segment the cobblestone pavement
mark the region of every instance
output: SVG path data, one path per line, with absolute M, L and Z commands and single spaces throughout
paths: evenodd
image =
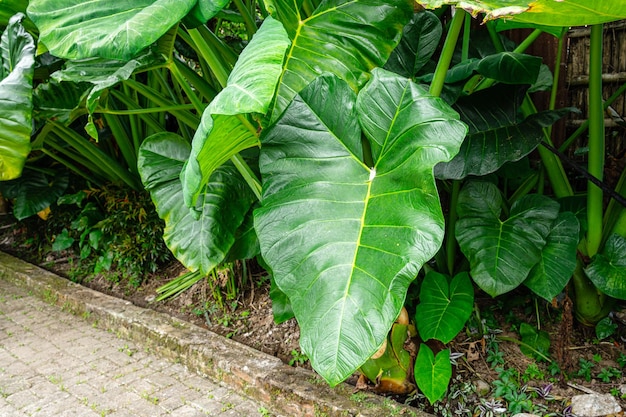
M 53 304 L 55 300 L 41 299 L 31 295 L 25 290 L 0 278 L 0 417 L 42 416 L 118 417 L 167 416 L 271 416 L 267 409 L 233 391 L 187 370 L 184 366 L 160 358 L 138 345 L 124 340 L 111 333 L 93 326 L 82 317 L 75 316 Z

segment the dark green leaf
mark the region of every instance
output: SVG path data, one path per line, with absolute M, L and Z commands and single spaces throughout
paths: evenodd
M 52 251 L 61 251 L 67 249 L 72 246 L 74 242 L 74 238 L 70 236 L 68 231 L 65 227 L 60 234 L 56 235 L 53 242 L 52 247 Z
M 528 195 L 519 200 L 511 207 L 510 216 L 505 220 L 500 220 L 502 199 L 497 187 L 490 183 L 473 181 L 467 184 L 460 192 L 457 209 L 459 216 L 456 226 L 455 233 L 461 250 L 470 262 L 470 274 L 478 286 L 492 296 L 500 295 L 517 287 L 526 279 L 530 271 L 541 259 L 541 254 L 552 225 L 558 215 L 559 205 L 547 197 L 540 195 Z
M 552 227 L 545 246 L 542 251 L 539 263 L 534 266 L 524 284 L 535 293 L 549 302 L 561 292 L 571 277 L 576 266 L 576 258 L 580 227 L 576 216 L 570 212 L 560 213 Z
M 595 330 L 597 339 L 600 340 L 606 339 L 614 334 L 618 327 L 616 323 L 614 323 L 610 317 L 606 317 L 599 321 L 596 325 Z
M 422 340 L 436 339 L 444 343 L 449 343 L 462 329 L 471 314 L 473 308 L 474 290 L 468 274 L 464 273 L 456 275 L 449 284 L 448 277 L 430 270 L 426 275 L 421 285 L 420 294 L 420 302 L 416 309 L 416 324 Z
M 437 16 L 430 12 L 424 11 L 415 14 L 411 20 L 404 28 L 401 41 L 391 55 L 384 68 L 408 78 L 413 77 L 429 61 L 439 45 L 439 42 L 443 32 L 441 24 Z
M 593 258 L 591 263 L 585 270 L 586 274 L 596 287 L 609 296 L 620 299 L 626 299 L 626 239 L 620 235 L 614 234 L 607 240 L 603 252 L 598 254 Z
M 436 253 L 443 235 L 443 219 L 432 172 L 433 163 L 451 158 L 465 132 L 465 127 L 447 105 L 410 81 L 383 70 L 374 70 L 372 79 L 355 100 L 355 94 L 347 83 L 332 76 L 324 76 L 316 80 L 296 98 L 275 124 L 263 132 L 260 162 L 263 184 L 262 206 L 255 213 L 255 222 L 263 256 L 272 269 L 278 286 L 289 298 L 301 329 L 301 346 L 316 370 L 332 385 L 341 382 L 359 367 L 379 348 L 402 307 L 408 286 L 424 263 Z M 371 147 L 374 167 L 364 164 L 360 125 Z
M 483 58 L 480 62 L 477 69 L 478 73 L 488 78 L 507 84 L 535 84 L 540 70 L 542 59 L 539 57 L 523 54 L 510 52 L 502 52 Z
M 52 179 L 40 172 L 31 170 L 25 170 L 20 178 L 2 184 L 3 191 L 6 187 L 10 187 L 14 190 L 4 194 L 15 199 L 13 210 L 14 216 L 19 220 L 32 216 L 45 209 L 55 202 L 63 194 L 67 187 L 69 180 L 68 172 L 57 172 Z

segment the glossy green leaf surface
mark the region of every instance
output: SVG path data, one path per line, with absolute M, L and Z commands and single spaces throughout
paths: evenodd
M 163 132 L 146 138 L 139 150 L 138 165 L 144 186 L 149 190 L 158 214 L 165 222 L 164 239 L 169 249 L 184 266 L 193 271 L 200 271 L 203 276 L 207 274 L 225 258 L 235 241 L 236 232 L 243 222 L 253 200 L 251 190 L 232 165 L 224 165 L 215 171 L 203 189 L 194 212 L 185 206 L 182 195 L 183 193 L 179 175 L 191 149 L 189 144 L 182 138 L 172 133 Z
M 475 15 L 479 13 L 485 13 L 487 19 L 505 18 L 516 21 L 551 26 L 582 26 L 614 21 L 626 18 L 626 3 L 621 0 L 606 0 L 600 1 L 578 0 L 485 0 L 420 0 L 419 3 L 428 8 L 436 8 L 445 5 L 455 5 L 462 8 Z
M 585 271 L 587 275 L 596 287 L 609 296 L 620 299 L 626 299 L 626 238 L 615 234 L 608 239 L 602 252 L 596 255 Z
M 268 10 L 277 19 L 282 22 L 292 43 L 286 57 L 275 103 L 271 112 L 271 120 L 275 120 L 287 106 L 296 94 L 322 73 L 331 73 L 346 81 L 356 91 L 367 81 L 369 72 L 374 68 L 383 66 L 401 38 L 403 28 L 412 16 L 411 4 L 405 0 L 386 0 L 382 1 L 354 0 L 323 1 L 310 17 L 301 16 L 299 12 L 301 2 L 296 0 L 275 0 L 268 4 Z
M 519 121 L 519 108 L 524 96 L 524 89 L 516 86 L 499 85 L 459 99 L 454 107 L 459 112 L 462 120 L 468 124 L 470 130 L 459 152 L 453 160 L 438 165 L 434 171 L 438 179 L 461 179 L 471 175 L 482 176 L 496 171 L 505 163 L 519 160 L 534 150 L 544 137 L 543 127 L 552 123 L 564 115 L 561 111 L 541 114 Z
M 191 28 L 204 24 L 222 10 L 229 2 L 229 0 L 197 0 L 190 12 L 186 15 L 183 21 L 186 27 Z
M 515 289 L 526 279 L 530 271 L 541 259 L 541 254 L 552 225 L 558 215 L 559 205 L 547 197 L 540 195 L 528 195 L 517 201 L 511 208 L 509 218 L 501 220 L 502 197 L 497 187 L 491 183 L 481 182 L 470 182 L 460 192 L 457 209 L 459 216 L 456 226 L 455 234 L 461 250 L 470 262 L 470 274 L 477 285 L 493 297 Z
M 267 129 L 262 137 L 260 168 L 263 179 L 262 205 L 255 213 L 255 224 L 261 245 L 262 255 L 272 269 L 277 284 L 290 300 L 301 329 L 300 345 L 315 369 L 332 385 L 341 382 L 359 367 L 380 347 L 403 304 L 408 286 L 424 263 L 434 255 L 440 245 L 443 234 L 443 219 L 432 172 L 433 165 L 454 155 L 466 130 L 454 111 L 441 100 L 428 95 L 424 89 L 406 79 L 379 69 L 357 98 L 348 83 L 329 75 L 318 78 L 298 95 L 275 124 Z M 370 144 L 374 166 L 365 165 L 361 135 L 362 131 Z
M 404 28 L 401 40 L 397 47 L 392 53 L 385 65 L 384 68 L 409 78 L 414 76 L 421 69 L 427 64 L 438 47 L 443 31 L 441 23 L 437 16 L 430 12 L 424 11 L 415 14 L 411 20 Z
M 503 52 L 487 56 L 480 60 L 477 70 L 481 75 L 503 83 L 512 84 L 532 84 L 536 82 L 539 73 L 542 60 L 538 57 L 524 54 L 509 52 Z
M 450 361 L 450 350 L 446 349 L 441 351 L 435 356 L 431 349 L 425 344 L 421 344 L 415 363 L 414 370 L 414 376 L 419 388 L 431 404 L 442 398 L 446 391 L 452 375 L 452 367 Z
M 11 18 L 0 39 L 0 181 L 9 180 L 19 177 L 30 150 L 30 136 L 32 128 L 32 90 L 34 66 L 35 46 L 32 36 L 25 31 L 21 24 L 24 14 L 18 14 Z
M 285 52 L 289 45 L 289 40 L 281 24 L 269 16 L 240 56 L 228 79 L 227 87 L 220 92 L 203 113 L 201 123 L 194 136 L 191 154 L 182 176 L 186 205 L 193 205 L 204 184 L 212 172 L 238 152 L 259 144 L 255 126 L 248 121 L 245 115 L 252 113 L 265 114 L 270 106 L 281 71 Z
M 535 293 L 549 302 L 562 291 L 572 275 L 576 266 L 576 252 L 579 239 L 579 232 L 580 226 L 578 220 L 574 214 L 570 212 L 560 213 L 552 227 L 548 236 L 546 246 L 542 249 L 540 262 L 534 266 L 524 284 Z
M 28 15 L 40 30 L 40 40 L 53 55 L 68 59 L 80 59 L 96 57 L 127 61 L 155 42 L 188 13 L 197 1 L 193 0 L 135 0 L 130 2 L 103 0 L 94 0 L 87 2 L 76 0 L 60 0 L 52 2 L 45 0 L 31 0 L 27 9 Z
M 458 274 L 449 283 L 447 276 L 430 270 L 425 276 L 420 289 L 420 302 L 416 308 L 416 325 L 422 340 L 436 339 L 444 343 L 449 343 L 463 328 L 473 309 L 474 291 L 471 281 L 467 273 Z

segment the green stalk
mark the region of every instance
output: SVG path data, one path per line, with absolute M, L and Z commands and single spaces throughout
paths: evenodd
M 218 50 L 207 42 L 203 35 L 211 36 L 206 32 L 210 32 L 208 29 L 204 30 L 196 28 L 188 31 L 191 38 L 198 48 L 199 55 L 203 58 L 223 89 L 226 86 L 230 70 L 227 67 L 221 58 Z
M 172 106 L 176 104 L 162 96 L 159 92 L 145 85 L 130 79 L 123 81 L 139 93 L 159 106 Z M 179 122 L 182 122 L 193 129 L 196 129 L 200 121 L 199 117 L 187 111 L 170 111 L 177 118 Z
M 560 75 L 560 69 L 561 65 L 563 48 L 565 40 L 565 36 L 567 32 L 567 28 L 563 28 L 561 34 L 558 39 L 558 42 L 555 65 L 554 63 L 553 80 L 548 109 L 553 111 L 556 107 L 556 102 L 558 90 Z M 552 137 L 552 126 L 547 127 L 547 136 Z
M 465 19 L 466 12 L 461 9 L 456 9 L 448 32 L 443 47 L 441 54 L 436 67 L 429 91 L 432 96 L 440 96 L 445 82 L 445 78 L 451 62 L 459 35 Z
M 142 189 L 140 182 L 138 177 L 133 175 L 126 169 L 119 165 L 119 163 L 104 153 L 98 148 L 77 133 L 61 124 L 54 121 L 47 121 L 53 125 L 53 132 L 63 140 L 76 149 L 83 156 L 95 164 L 101 167 L 111 180 L 120 180 L 133 189 L 138 190 Z
M 176 67 L 176 71 L 180 76 L 185 78 L 190 85 L 207 101 L 211 101 L 217 95 L 217 91 L 203 78 L 191 68 L 186 64 L 176 59 L 172 61 L 174 65 L 170 65 L 170 67 Z
M 583 262 L 578 260 L 572 279 L 575 295 L 574 302 L 575 306 L 574 309 L 577 320 L 584 325 L 589 326 L 593 326 L 610 312 L 612 305 L 611 300 L 604 294 L 598 291 L 591 281 L 587 277 L 583 268 Z
M 461 57 L 461 61 L 467 61 L 469 58 L 470 31 L 471 27 L 471 20 L 472 18 L 470 14 L 466 13 L 464 23 L 463 29 L 462 50 Z
M 448 272 L 450 276 L 454 276 L 457 248 L 457 243 L 455 237 L 455 230 L 456 222 L 458 218 L 457 209 L 458 198 L 461 186 L 461 181 L 454 180 L 452 184 L 452 190 L 450 196 L 450 203 L 448 217 L 446 224 L 446 230 L 445 234 L 446 238 L 446 255 Z
M 127 110 L 98 109 L 97 112 L 99 113 L 122 114 L 126 114 L 126 112 L 133 112 L 132 114 L 138 115 L 144 123 L 155 131 L 159 131 L 164 130 L 162 126 L 153 116 L 154 112 L 149 112 L 150 108 L 148 109 L 140 108 L 137 100 L 134 101 L 127 96 L 115 90 L 110 90 L 110 94 L 126 106 Z M 160 109 L 170 109 L 168 111 L 172 111 L 175 109 L 169 106 L 160 107 Z M 175 107 L 178 108 L 180 104 Z
M 63 157 L 57 153 L 51 152 L 44 148 L 41 151 L 67 168 L 79 176 L 98 187 L 102 187 L 103 183 L 93 175 L 89 175 L 91 171 L 86 172 L 85 168 L 79 168 L 71 159 L 67 159 Z
M 586 131 L 589 126 L 589 120 L 586 120 L 566 141 L 559 147 L 559 151 L 564 152 L 580 135 Z M 603 110 L 605 110 L 619 97 L 626 91 L 626 83 L 621 86 L 604 102 L 603 106 Z
M 604 165 L 604 115 L 602 97 L 602 61 L 603 39 L 603 24 L 591 26 L 589 73 L 589 139 L 588 172 L 592 175 L 601 180 L 603 179 Z M 587 242 L 587 252 L 589 257 L 593 257 L 598 251 L 602 240 L 603 224 L 603 191 L 589 181 L 587 196 L 587 219 L 588 223 Z
M 174 78 L 178 83 L 185 93 L 188 98 L 191 102 L 192 106 L 198 113 L 198 114 L 202 114 L 206 106 L 198 97 L 189 84 L 179 69 L 178 65 L 170 65 L 170 71 Z
M 137 157 L 136 148 L 133 147 L 134 140 L 129 137 L 119 117 L 105 114 L 103 116 L 112 133 L 116 143 L 117 143 L 121 154 L 129 170 L 135 175 L 139 175 L 137 167 Z M 139 138 L 135 139 L 139 141 Z
M 603 245 L 610 235 L 616 233 L 626 238 L 626 208 L 619 204 L 613 199 L 611 199 L 605 212 L 604 221 L 604 228 Z M 615 191 L 622 196 L 626 196 L 626 170 L 623 170 L 620 176 L 617 186 L 615 187 Z
M 249 9 L 243 4 L 242 0 L 233 0 L 234 3 L 244 20 L 244 22 L 248 36 L 248 40 L 250 40 L 257 30 L 256 23 L 254 17 L 250 13 Z

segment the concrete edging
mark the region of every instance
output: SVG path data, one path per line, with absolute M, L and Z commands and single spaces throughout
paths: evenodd
M 355 388 L 345 383 L 331 389 L 316 373 L 300 368 L 290 367 L 277 358 L 216 334 L 208 330 L 165 314 L 136 306 L 129 302 L 87 288 L 0 251 L 0 278 L 29 289 L 37 296 L 77 315 L 81 315 L 98 326 L 150 349 L 158 355 L 183 364 L 190 370 L 239 390 L 249 397 L 262 403 L 275 412 L 289 416 L 332 417 L 359 416 L 384 417 L 397 415 L 423 417 L 432 416 L 414 408 L 398 404 L 382 397 L 366 393 L 356 398 L 352 397 Z

